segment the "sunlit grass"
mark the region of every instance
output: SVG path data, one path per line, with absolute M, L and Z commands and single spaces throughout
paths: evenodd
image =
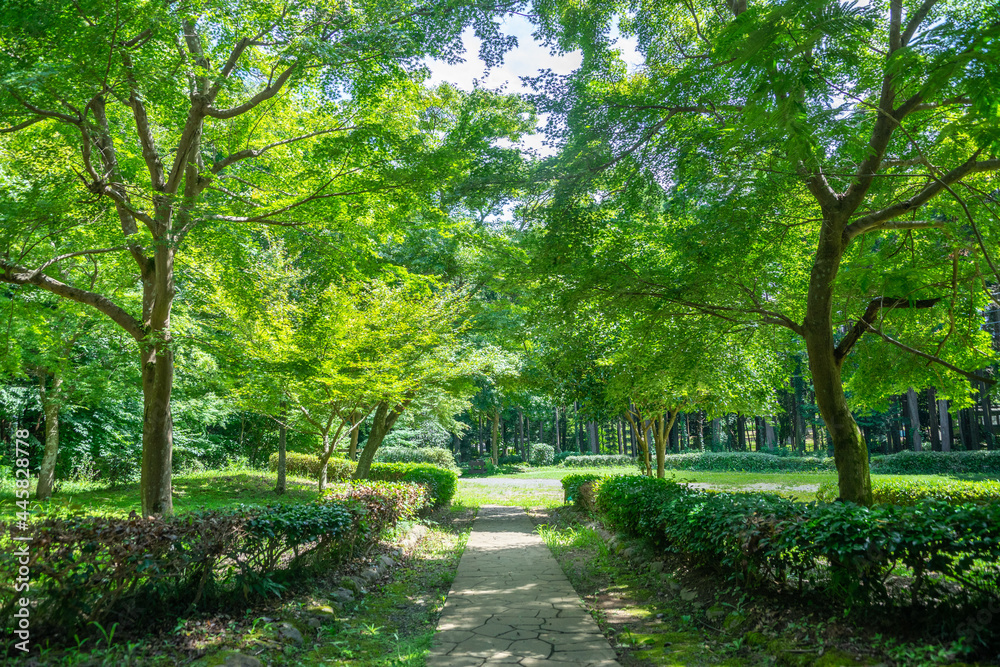
M 248 469 L 231 469 L 218 471 L 205 471 L 175 476 L 173 480 L 174 510 L 178 513 L 201 509 L 211 510 L 224 508 L 237 504 L 299 503 L 317 499 L 317 484 L 305 478 L 288 477 L 286 494 L 278 496 L 274 491 L 275 473 Z M 139 483 L 133 483 L 116 487 L 109 487 L 91 482 L 63 482 L 50 501 L 44 502 L 32 501 L 30 508 L 31 513 L 63 513 L 82 511 L 92 515 L 127 516 L 133 510 L 140 511 Z M 13 489 L 3 489 L 0 493 L 0 520 L 11 520 L 17 510 Z
M 534 488 L 508 485 L 480 485 L 472 481 L 460 479 L 457 493 L 453 501 L 453 505 L 468 507 L 478 507 L 482 505 L 494 505 L 533 508 L 541 507 L 550 508 L 559 506 L 563 504 L 563 492 L 561 487 L 541 488 Z

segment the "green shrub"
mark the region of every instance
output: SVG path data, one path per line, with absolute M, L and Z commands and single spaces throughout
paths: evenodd
M 201 611 L 237 605 L 243 600 L 279 595 L 291 582 L 309 572 L 323 570 L 376 537 L 363 532 L 361 522 L 367 514 L 359 503 L 332 502 L 269 506 L 236 506 L 219 511 L 186 513 L 166 519 L 131 516 L 127 518 L 80 516 L 43 518 L 33 523 L 28 565 L 31 572 L 31 598 L 38 603 L 31 611 L 32 631 L 36 636 L 69 637 L 86 634 L 96 624 L 107 628 L 117 623 L 123 629 L 146 628 L 189 611 L 194 605 Z M 19 565 L 10 536 L 11 525 L 0 524 L 0 546 L 6 556 L 0 557 L 0 579 L 13 582 Z M 0 589 L 0 626 L 9 634 L 17 596 L 11 586 Z
M 294 452 L 286 452 L 285 462 L 286 470 L 286 474 L 293 476 L 305 477 L 315 479 L 319 477 L 320 460 L 318 456 Z M 278 457 L 278 453 L 272 453 L 268 459 L 269 469 L 273 472 L 277 472 Z
M 571 474 L 564 477 L 561 482 L 564 490 L 564 502 L 577 504 L 580 497 L 579 489 L 582 485 L 604 477 L 601 475 L 590 473 L 580 473 L 578 474 Z
M 589 452 L 567 451 L 562 451 L 554 454 L 554 464 L 558 465 L 562 463 L 566 458 L 571 457 L 576 457 L 589 456 L 590 454 Z
M 669 470 L 684 470 L 738 472 L 821 471 L 835 471 L 835 464 L 832 458 L 825 458 L 790 456 L 779 456 L 758 452 L 697 452 L 684 454 L 670 454 L 665 457 L 665 468 Z
M 954 480 L 944 481 L 892 480 L 872 479 L 872 487 L 874 502 L 878 504 L 913 505 L 927 499 L 946 501 L 950 503 L 979 503 L 1000 501 L 1000 481 L 970 481 Z M 833 502 L 839 495 L 837 482 L 828 482 L 821 485 L 816 495 L 818 500 L 825 502 Z
M 426 485 L 406 482 L 395 482 L 364 480 L 358 480 L 336 484 L 324 494 L 324 501 L 355 501 L 364 505 L 366 511 L 361 523 L 364 536 L 376 538 L 395 525 L 400 519 L 412 519 L 432 504 L 429 492 Z
M 286 452 L 286 474 L 292 476 L 307 477 L 313 479 L 318 479 L 320 474 L 320 457 L 313 455 L 294 452 Z M 355 470 L 356 464 L 342 457 L 332 457 L 328 460 L 327 471 L 327 481 L 335 481 L 349 479 Z M 269 469 L 276 473 L 278 453 L 272 453 L 269 458 Z
M 456 491 L 458 475 L 453 471 L 429 464 L 391 463 L 382 463 L 372 462 L 368 479 L 375 480 L 416 483 L 425 485 L 428 489 L 432 504 L 437 507 L 450 503 Z
M 510 454 L 498 458 L 498 465 L 515 465 L 524 463 L 524 461 L 520 455 L 514 454 Z
M 850 503 L 802 504 L 765 494 L 705 493 L 674 481 L 640 476 L 616 476 L 602 480 L 596 496 L 597 509 L 613 527 L 647 539 L 659 548 L 683 554 L 705 565 L 723 569 L 748 584 L 782 585 L 789 577 L 817 581 L 816 572 L 825 572 L 822 582 L 836 595 L 855 602 L 889 601 L 892 595 L 884 582 L 897 565 L 910 567 L 915 577 L 907 593 L 907 601 L 916 600 L 930 571 L 960 583 L 973 581 L 972 587 L 996 597 L 1000 592 L 1000 571 L 995 567 L 1000 554 L 1000 503 L 954 505 L 930 499 L 914 506 L 885 505 L 867 508 Z
M 920 452 L 904 451 L 889 455 L 872 457 L 870 469 L 872 473 L 887 474 L 984 474 L 995 477 L 1000 476 L 1000 451 L 981 451 L 941 452 Z
M 452 452 L 446 449 L 436 447 L 420 448 L 399 446 L 397 447 L 380 447 L 375 454 L 374 460 L 379 462 L 398 463 L 427 463 L 458 472 L 459 468 Z
M 565 458 L 563 462 L 566 467 L 610 467 L 633 466 L 636 464 L 636 460 L 629 456 L 625 455 L 590 455 L 588 456 L 573 456 Z
M 541 466 L 552 465 L 554 461 L 554 447 L 545 443 L 528 443 L 528 463 L 533 466 Z

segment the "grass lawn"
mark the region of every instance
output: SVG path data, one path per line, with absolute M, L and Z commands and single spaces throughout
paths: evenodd
M 482 505 L 497 505 L 530 508 L 550 508 L 557 507 L 563 504 L 563 492 L 561 487 L 528 487 L 505 484 L 494 484 L 486 485 L 473 480 L 460 479 L 456 495 L 452 502 L 452 506 L 463 507 L 478 507 Z
M 488 477 L 478 477 L 460 480 L 459 496 L 468 504 L 493 504 L 529 507 L 553 507 L 562 503 L 562 489 L 520 487 L 512 485 L 518 480 L 560 480 L 571 474 L 590 473 L 604 475 L 639 474 L 637 467 L 575 467 L 547 466 L 528 469 L 524 472 L 499 474 Z M 685 471 L 667 470 L 667 477 L 705 487 L 726 490 L 752 490 L 781 492 L 804 502 L 815 500 L 815 492 L 821 484 L 838 481 L 836 472 L 749 472 Z M 871 479 L 884 481 L 903 480 L 933 482 L 945 482 L 955 479 L 987 479 L 982 475 L 885 475 L 873 474 Z M 510 480 L 512 487 L 499 484 L 500 480 Z M 477 480 L 497 480 L 489 486 Z
M 317 498 L 317 484 L 307 479 L 292 477 L 287 478 L 287 492 L 281 496 L 274 494 L 275 473 L 245 469 L 241 470 L 208 471 L 174 476 L 173 481 L 174 503 L 175 512 L 180 513 L 200 509 L 220 509 L 236 504 L 262 504 L 307 502 Z M 31 511 L 68 512 L 79 510 L 94 515 L 127 516 L 131 510 L 140 511 L 139 483 L 134 483 L 113 488 L 93 483 L 67 482 L 62 484 L 50 501 L 39 503 L 33 501 Z M 5 488 L 0 491 L 0 521 L 12 521 L 17 510 L 13 488 Z

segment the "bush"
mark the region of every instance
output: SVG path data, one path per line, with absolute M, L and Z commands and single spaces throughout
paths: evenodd
M 459 468 L 452 452 L 446 449 L 435 447 L 424 448 L 404 447 L 379 447 L 373 459 L 378 462 L 401 463 L 427 463 L 458 472 Z
M 995 477 L 1000 475 L 1000 451 L 982 451 L 942 452 L 919 452 L 905 451 L 883 456 L 873 456 L 871 460 L 871 472 L 882 474 L 985 474 Z
M 354 501 L 364 506 L 365 513 L 361 523 L 363 533 L 366 537 L 377 538 L 396 525 L 399 520 L 412 519 L 432 504 L 426 485 L 403 482 L 394 482 L 361 480 L 335 484 L 322 498 L 326 501 Z
M 524 461 L 520 455 L 514 454 L 510 454 L 498 458 L 498 465 L 515 465 L 524 463 Z
M 639 476 L 617 476 L 602 480 L 597 493 L 597 509 L 613 527 L 647 539 L 660 548 L 684 554 L 708 566 L 723 568 L 748 584 L 783 584 L 790 577 L 802 579 L 826 571 L 824 582 L 835 595 L 860 603 L 891 598 L 885 580 L 898 564 L 911 568 L 914 580 L 907 592 L 913 601 L 927 582 L 924 574 L 931 571 L 957 582 L 973 582 L 971 587 L 996 597 L 1000 592 L 1000 572 L 995 564 L 1000 556 L 1000 503 L 955 505 L 931 500 L 912 507 L 887 505 L 867 508 L 850 503 L 803 504 L 764 494 L 704 493 L 673 481 Z
M 634 466 L 637 460 L 627 455 L 590 455 L 588 456 L 571 456 L 566 458 L 563 463 L 567 467 L 607 467 Z
M 311 571 L 324 569 L 377 536 L 360 530 L 366 512 L 357 503 L 335 502 L 269 506 L 237 506 L 218 511 L 188 513 L 166 519 L 142 519 L 133 512 L 128 518 L 82 516 L 43 518 L 32 524 L 33 539 L 28 550 L 32 598 L 38 602 L 31 612 L 33 636 L 73 637 L 75 633 L 85 634 L 96 623 L 103 627 L 146 627 L 190 611 L 232 606 L 242 600 L 280 594 L 290 582 Z M 0 558 L 0 579 L 13 582 L 19 565 L 10 536 L 11 525 L 1 524 L 3 554 Z M 10 586 L 0 591 L 0 624 L 8 634 L 17 595 Z
M 586 484 L 602 478 L 601 475 L 590 473 L 582 473 L 578 474 L 572 474 L 565 476 L 562 480 L 562 484 L 564 491 L 564 501 L 579 506 L 580 492 L 580 487 Z
M 960 503 L 980 503 L 1000 501 L 1000 481 L 972 481 L 952 480 L 944 482 L 932 481 L 897 480 L 880 480 L 872 479 L 872 487 L 874 502 L 878 504 L 907 505 L 914 505 L 923 500 L 932 499 L 944 501 L 955 504 Z M 831 503 L 839 497 L 839 490 L 836 482 L 828 482 L 821 485 L 816 495 L 818 500 Z
M 368 479 L 375 480 L 418 483 L 426 486 L 433 506 L 438 507 L 450 503 L 456 491 L 458 475 L 453 471 L 429 464 L 389 463 L 372 463 L 369 474 Z
M 571 457 L 584 456 L 588 456 L 591 454 L 588 452 L 566 451 L 555 453 L 554 458 L 554 464 L 557 465 L 561 464 L 566 458 Z
M 554 461 L 554 447 L 545 443 L 528 443 L 528 464 L 534 466 L 541 466 L 552 465 Z
M 318 479 L 321 469 L 319 456 L 294 452 L 286 452 L 286 475 Z M 347 480 L 353 473 L 357 464 L 340 457 L 331 457 L 328 462 L 327 471 L 327 481 Z M 273 472 L 277 471 L 278 453 L 272 453 L 268 459 L 269 469 Z
M 802 457 L 796 456 L 779 456 L 758 452 L 698 452 L 685 454 L 670 454 L 665 457 L 665 468 L 669 470 L 690 470 L 736 472 L 742 471 L 753 472 L 803 471 L 832 471 L 836 470 L 833 458 Z

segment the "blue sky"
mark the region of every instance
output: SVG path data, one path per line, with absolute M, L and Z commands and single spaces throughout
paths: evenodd
M 480 41 L 469 28 L 462 36 L 465 47 L 465 62 L 453 65 L 432 59 L 426 63 L 431 72 L 430 85 L 446 82 L 464 90 L 472 90 L 475 80 L 479 80 L 480 85 L 493 89 L 503 88 L 507 92 L 530 92 L 520 81 L 521 76 L 537 76 L 539 70 L 550 69 L 557 74 L 569 74 L 581 64 L 580 53 L 553 55 L 548 48 L 532 36 L 533 27 L 527 19 L 521 16 L 508 16 L 501 24 L 501 29 L 504 33 L 517 36 L 519 46 L 507 54 L 502 66 L 488 70 L 478 56 Z M 635 53 L 635 40 L 618 38 L 618 45 L 631 69 L 637 67 L 642 59 Z M 537 134 L 523 141 L 524 147 L 538 151 L 542 155 L 551 154 L 552 150 L 542 145 L 542 136 Z

